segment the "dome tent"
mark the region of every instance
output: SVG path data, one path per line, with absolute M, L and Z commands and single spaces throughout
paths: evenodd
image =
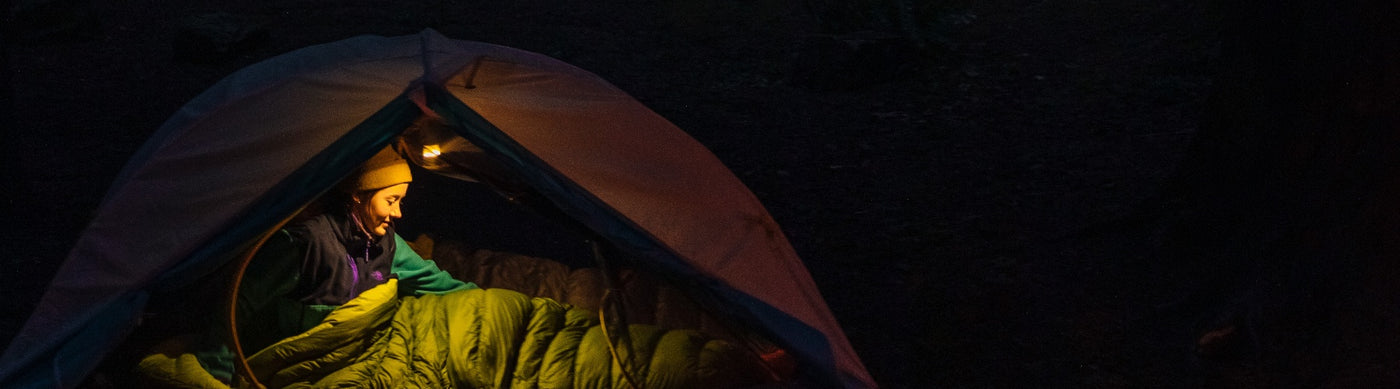
M 457 134 L 423 133 L 407 142 L 446 159 L 412 158 L 429 170 L 506 187 L 524 186 L 615 247 L 671 279 L 686 279 L 687 289 L 723 305 L 725 317 L 768 336 L 799 359 L 801 382 L 814 387 L 874 387 L 803 265 L 775 223 L 748 189 L 703 146 L 620 90 L 595 75 L 541 55 L 482 43 L 451 40 L 429 30 L 416 35 L 397 37 L 363 36 L 294 51 L 236 72 L 191 101 L 164 124 L 122 170 L 22 330 L 0 358 L 0 386 L 74 387 L 131 331 L 152 293 L 194 284 L 232 260 L 391 141 L 422 115 L 441 117 Z M 477 167 L 448 161 L 488 162 Z

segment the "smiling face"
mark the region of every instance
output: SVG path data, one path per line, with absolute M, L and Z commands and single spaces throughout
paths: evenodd
M 409 183 L 402 183 L 374 191 L 369 191 L 358 193 L 353 196 L 355 201 L 352 211 L 361 223 L 365 231 L 376 237 L 385 235 L 394 220 L 402 217 L 400 206 L 401 202 L 406 195 Z

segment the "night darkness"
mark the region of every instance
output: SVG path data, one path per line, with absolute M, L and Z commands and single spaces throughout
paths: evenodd
M 1369 4 L 1329 8 L 1221 6 L 1195 1 L 990 1 L 929 6 L 916 1 L 863 1 L 864 7 L 822 0 L 549 2 L 539 1 L 311 1 L 186 2 L 50 0 L 11 16 L 7 28 L 5 109 L 7 214 L 0 341 L 7 345 L 126 160 L 181 105 L 234 70 L 294 49 L 364 34 L 407 35 L 430 27 L 451 38 L 500 44 L 552 56 L 608 79 L 709 147 L 763 202 L 788 235 L 871 374 L 884 387 L 1376 387 L 1400 382 L 1400 291 L 1383 277 L 1400 274 L 1382 253 L 1400 253 L 1387 231 L 1400 226 L 1400 209 L 1382 199 L 1400 191 L 1391 146 L 1397 146 L 1397 47 L 1391 42 L 1360 44 L 1364 36 L 1396 38 L 1394 5 Z M 188 31 L 215 25 L 240 38 L 229 44 L 211 43 Z

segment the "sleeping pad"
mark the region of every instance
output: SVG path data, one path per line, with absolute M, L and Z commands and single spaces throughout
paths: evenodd
M 506 289 L 472 289 L 444 294 L 396 298 L 397 283 L 393 280 L 364 293 L 336 310 L 314 328 L 271 345 L 248 358 L 250 368 L 260 382 L 271 387 L 302 387 L 545 388 L 630 388 L 626 373 L 640 388 L 706 388 L 747 386 L 760 383 L 761 369 L 741 348 L 690 330 L 665 330 L 655 326 L 629 325 L 630 347 L 611 348 L 596 313 L 544 298 L 534 298 Z M 611 355 L 615 352 L 631 366 L 624 371 Z

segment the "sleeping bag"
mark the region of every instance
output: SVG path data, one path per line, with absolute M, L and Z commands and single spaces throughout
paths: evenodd
M 273 344 L 248 358 L 249 366 L 260 382 L 271 387 L 299 387 L 546 388 L 705 388 L 750 386 L 761 383 L 762 372 L 747 352 L 726 341 L 713 339 L 691 330 L 665 330 L 655 326 L 629 325 L 630 347 L 611 344 L 597 314 L 546 298 L 532 298 L 507 289 L 474 289 L 444 294 L 396 298 L 397 284 L 393 279 L 333 311 L 324 321 L 306 332 Z

